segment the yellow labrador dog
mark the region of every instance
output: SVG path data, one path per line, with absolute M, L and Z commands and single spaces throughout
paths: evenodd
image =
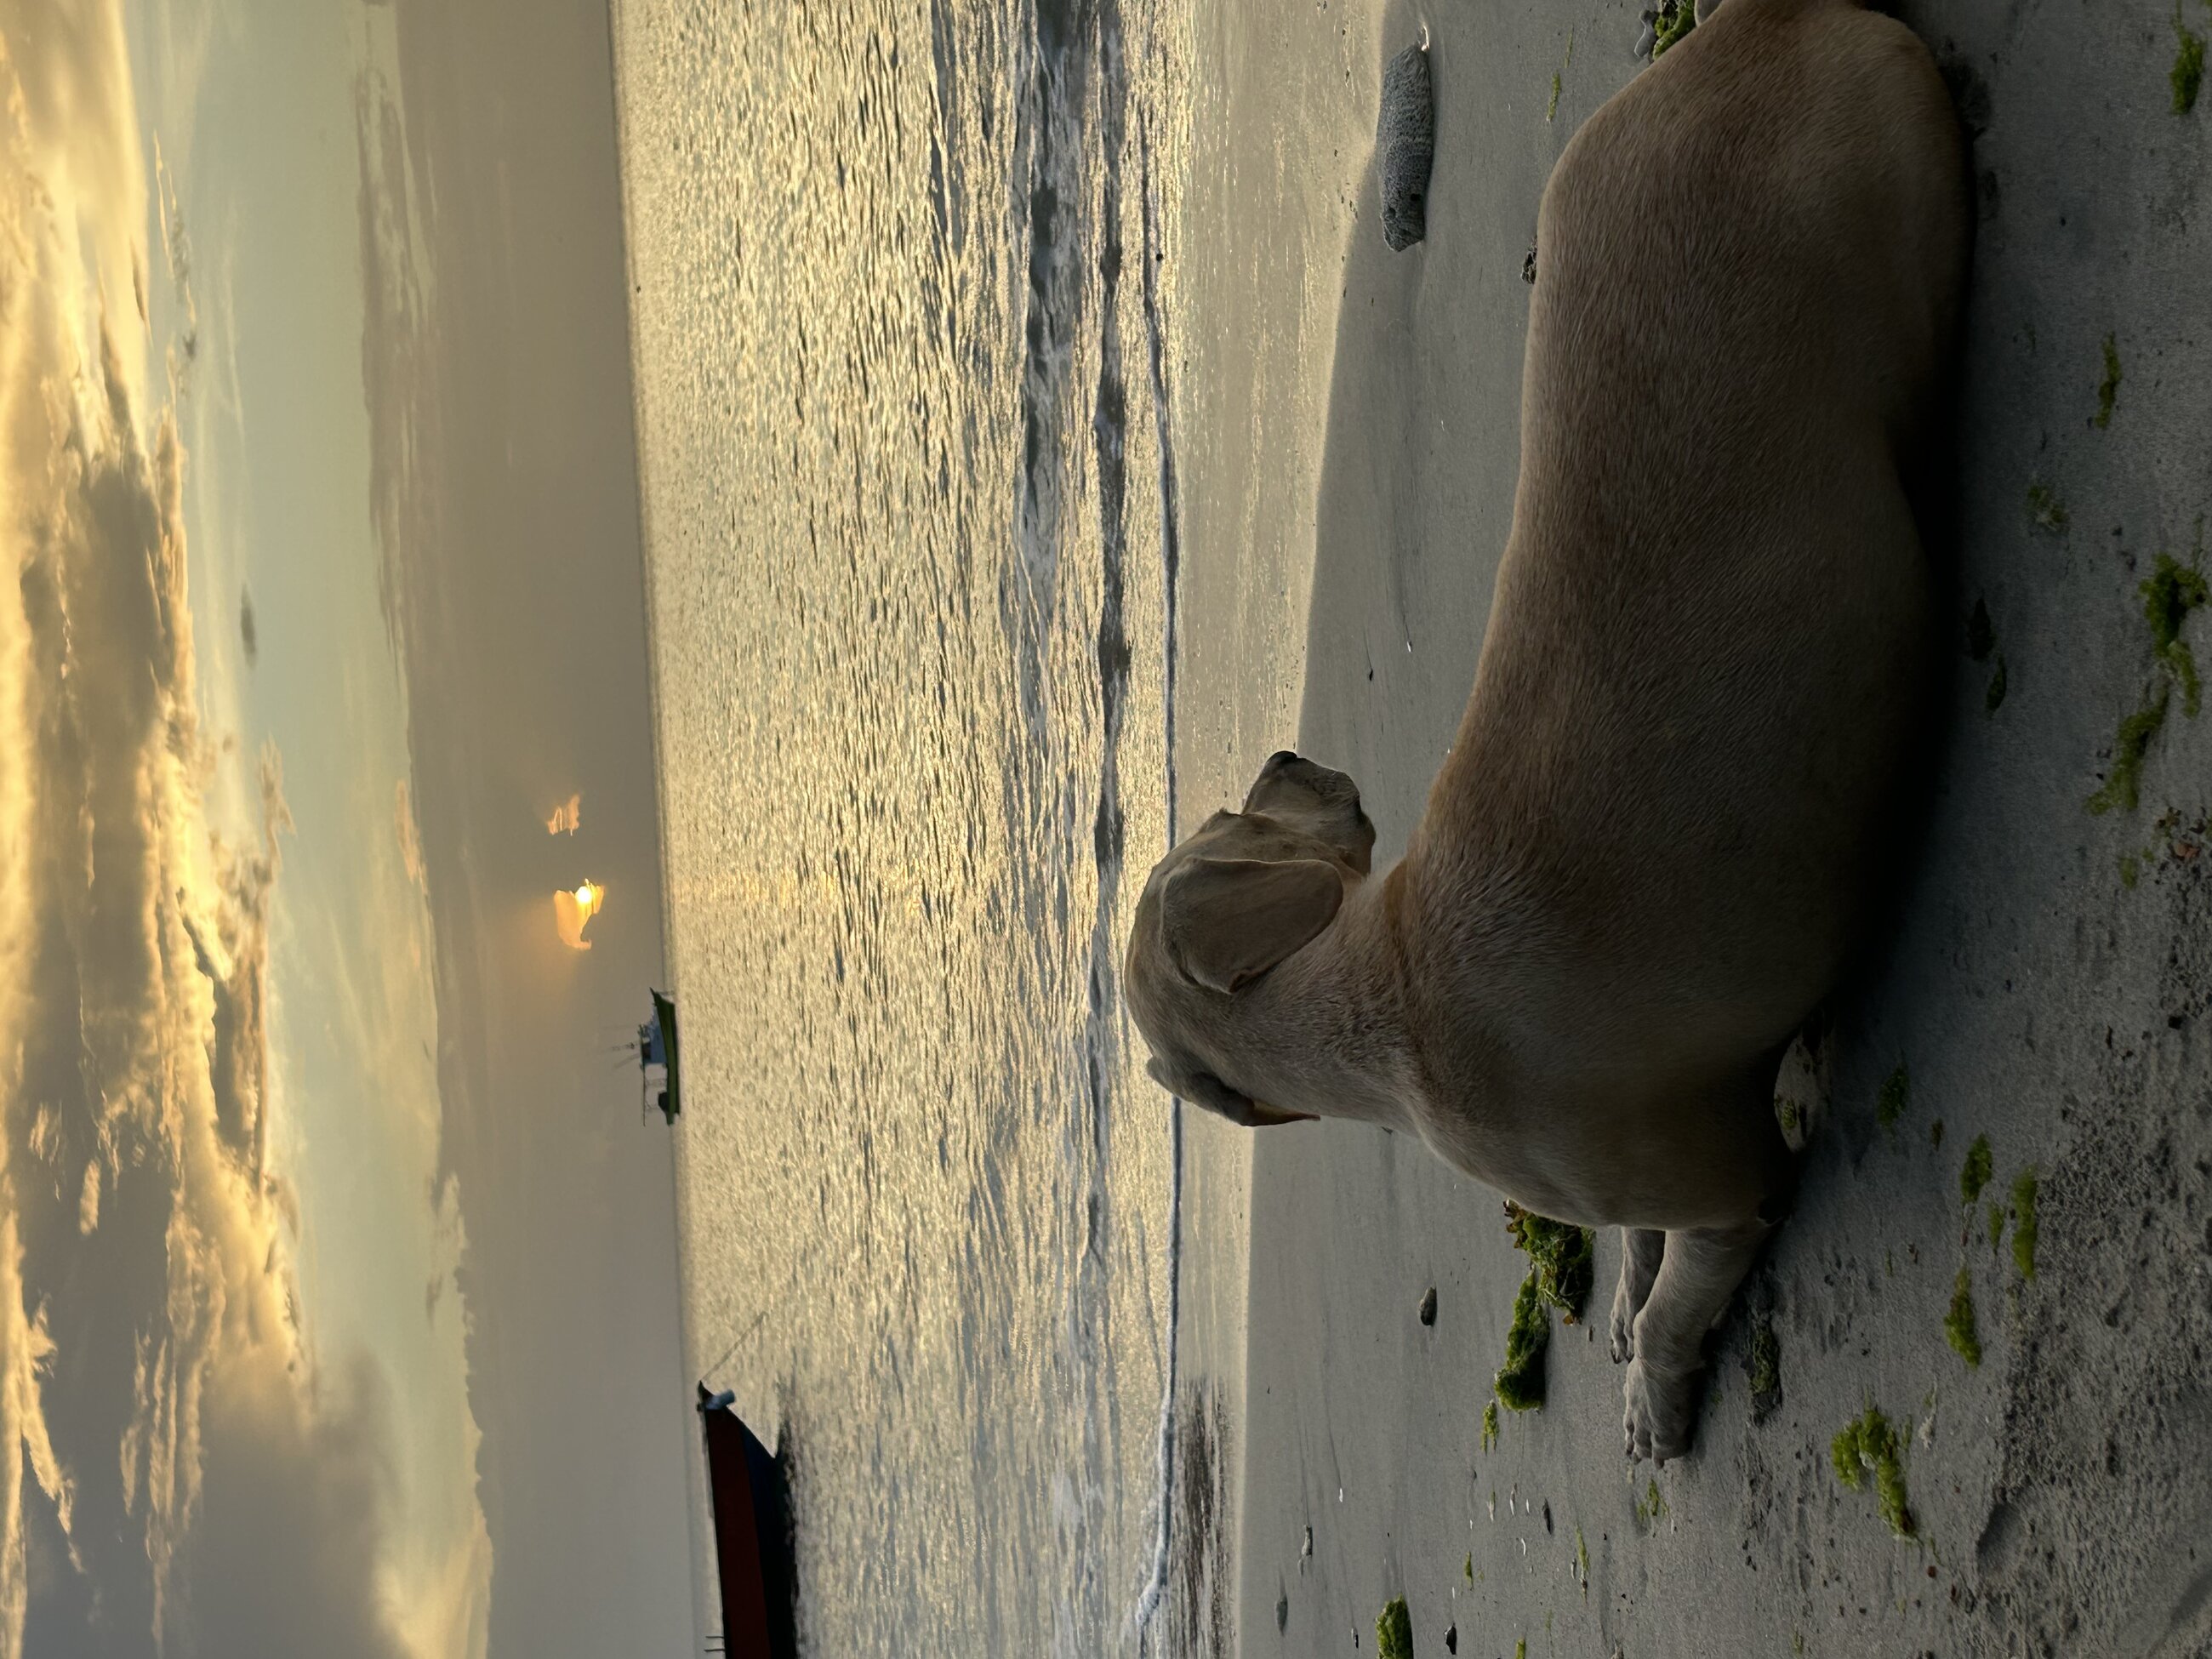
M 1661 1462 L 1687 1449 L 1703 1340 L 1789 1204 L 1796 1166 L 1771 1110 L 1778 1058 L 1839 969 L 1882 883 L 1884 834 L 1931 690 L 1932 580 L 1907 494 L 1936 438 L 1964 283 L 1970 213 L 1962 143 L 1942 80 L 1912 33 L 1852 0 L 1733 0 L 1601 107 L 1567 146 L 1544 193 L 1522 390 L 1522 453 L 1514 514 L 1469 706 L 1401 863 L 1371 874 L 1373 833 L 1351 779 L 1286 751 L 1269 759 L 1238 812 L 1218 811 L 1153 870 L 1137 909 L 1126 961 L 1127 994 L 1164 1086 L 1248 1126 L 1327 1115 L 1413 1129 L 1450 1164 L 1546 1217 L 1625 1229 L 1611 1346 L 1625 1361 L 1627 1451 Z

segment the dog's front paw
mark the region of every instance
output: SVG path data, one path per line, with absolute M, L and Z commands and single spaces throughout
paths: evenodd
M 1632 1360 L 1635 1353 L 1634 1322 L 1640 1308 L 1633 1296 L 1628 1275 L 1624 1273 L 1617 1286 L 1610 1314 L 1609 1344 L 1612 1359 L 1617 1364 Z
M 1624 1425 L 1626 1454 L 1635 1462 L 1648 1457 L 1657 1466 L 1687 1453 L 1695 1416 L 1697 1370 L 1674 1373 L 1651 1365 L 1646 1359 L 1632 1360 L 1626 1376 Z

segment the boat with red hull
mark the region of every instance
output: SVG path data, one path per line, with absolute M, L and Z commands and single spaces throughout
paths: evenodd
M 712 1394 L 702 1382 L 697 1395 L 709 1472 L 723 1624 L 722 1651 L 732 1659 L 797 1659 L 790 1534 L 783 1474 L 774 1456 L 730 1407 L 731 1395 Z

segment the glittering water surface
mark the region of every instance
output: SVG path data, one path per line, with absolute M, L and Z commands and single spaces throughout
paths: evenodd
M 794 1449 L 802 1627 L 817 1653 L 1128 1653 L 1158 1543 L 1161 1393 L 1170 1360 L 1170 1130 L 1117 995 L 1118 953 L 1137 890 L 1169 828 L 1167 608 L 1176 550 L 1163 281 L 1183 163 L 1179 25 L 1140 3 L 800 4 L 617 0 L 615 12 L 675 994 L 682 1005 L 687 1112 L 678 1132 L 689 1361 L 767 1433 L 781 1424 Z

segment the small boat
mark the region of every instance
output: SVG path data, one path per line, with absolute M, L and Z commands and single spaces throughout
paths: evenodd
M 672 1125 L 681 1110 L 680 1078 L 676 1012 L 672 1000 L 656 988 L 651 991 L 654 1018 L 639 1024 L 635 1048 L 639 1061 L 642 1092 L 651 1091 L 650 1071 L 658 1066 L 663 1071 L 663 1081 L 654 1101 L 667 1123 Z
M 702 1381 L 697 1395 L 709 1473 L 723 1627 L 721 1652 L 734 1659 L 796 1659 L 791 1543 L 782 1473 L 775 1459 L 732 1409 L 732 1394 L 713 1394 Z

